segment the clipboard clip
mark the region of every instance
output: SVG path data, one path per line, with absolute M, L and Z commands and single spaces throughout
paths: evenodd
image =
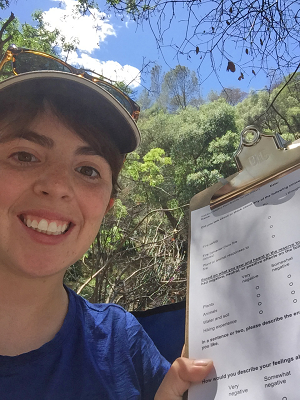
M 256 188 L 261 186 L 272 180 L 277 179 L 300 167 L 300 142 L 296 141 L 292 143 L 286 141 L 277 133 L 271 135 L 261 134 L 255 126 L 247 126 L 241 133 L 241 138 L 239 147 L 234 156 L 235 162 L 239 171 L 235 174 L 225 179 L 221 178 L 220 182 L 212 187 L 215 191 L 210 200 L 210 208 L 214 209 L 238 197 L 248 193 Z

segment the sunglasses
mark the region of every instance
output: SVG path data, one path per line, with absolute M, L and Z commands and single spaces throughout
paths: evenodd
M 85 78 L 93 82 L 108 92 L 117 100 L 118 100 L 129 113 L 135 121 L 137 121 L 140 113 L 140 108 L 137 103 L 132 100 L 123 92 L 115 86 L 105 80 L 105 78 L 100 74 L 98 78 L 87 73 L 87 70 L 82 69 L 78 69 L 51 55 L 38 51 L 18 47 L 14 45 L 10 45 L 0 62 L 0 71 L 7 62 L 12 61 L 13 74 L 17 75 L 28 72 L 39 71 L 59 71 L 71 73 Z

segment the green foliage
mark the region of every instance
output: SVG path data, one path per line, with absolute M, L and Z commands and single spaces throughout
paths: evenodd
M 10 42 L 15 44 L 20 47 L 24 47 L 38 50 L 52 54 L 54 54 L 53 48 L 57 42 L 59 35 L 59 30 L 48 31 L 43 21 L 42 15 L 42 11 L 36 11 L 32 17 L 36 24 L 36 27 L 26 23 L 20 24 L 19 20 L 16 18 L 7 26 L 6 31 L 3 37 L 5 39 L 10 36 L 11 36 Z M 5 21 L 1 21 L 0 26 L 4 25 Z
M 203 105 L 198 109 L 194 107 L 188 107 L 174 114 L 168 114 L 163 110 L 156 111 L 152 108 L 145 113 L 139 125 L 143 139 L 139 154 L 144 154 L 154 147 L 161 147 L 167 156 L 171 157 L 172 163 L 166 171 L 168 175 L 160 183 L 160 191 L 158 197 L 168 204 L 172 199 L 176 199 L 177 205 L 189 202 L 190 198 L 200 190 L 215 182 L 219 176 L 233 173 L 236 169 L 231 157 L 238 144 L 239 138 L 236 122 L 235 108 L 231 106 L 223 99 Z
M 142 112 L 145 110 L 150 108 L 152 104 L 152 100 L 149 91 L 145 87 L 140 94 L 139 97 L 137 101 L 141 109 L 141 113 Z M 141 115 L 142 117 L 142 114 Z
M 150 149 L 156 147 L 163 148 L 166 152 L 166 154 L 170 154 L 171 149 L 174 139 L 177 134 L 176 129 L 174 122 L 174 117 L 169 114 L 164 110 L 157 108 L 154 106 L 142 114 L 143 115 L 141 119 L 138 124 L 142 134 L 142 141 L 140 146 L 138 150 L 139 154 L 145 155 Z
M 168 114 L 162 110 L 154 112 L 150 109 L 148 115 L 146 112 L 139 125 L 143 140 L 139 153 L 144 155 L 148 151 L 159 146 L 172 161 L 164 170 L 165 176 L 155 175 L 155 184 L 157 191 L 151 189 L 150 181 L 153 177 L 152 173 L 159 170 L 159 165 L 155 164 L 155 169 L 151 170 L 149 164 L 145 163 L 144 167 L 147 174 L 147 178 L 140 176 L 141 162 L 137 161 L 138 168 L 132 163 L 127 167 L 132 169 L 131 174 L 132 179 L 138 180 L 149 183 L 147 195 L 142 198 L 162 205 L 168 205 L 174 207 L 174 198 L 178 207 L 178 205 L 187 203 L 194 194 L 215 182 L 221 176 L 226 176 L 235 172 L 235 165 L 232 159 L 232 155 L 240 142 L 235 120 L 236 116 L 234 107 L 230 106 L 223 98 L 215 102 L 203 105 L 199 109 L 192 107 L 188 107 L 174 114 Z M 143 190 L 145 194 L 145 186 Z
M 164 176 L 165 166 L 171 165 L 171 158 L 165 156 L 165 151 L 160 148 L 153 148 L 142 158 L 136 153 L 129 155 L 130 159 L 126 161 L 123 172 L 122 173 L 123 179 L 130 179 L 133 181 L 142 183 L 139 190 L 136 193 L 138 201 L 144 202 L 153 197 L 152 189 L 161 185 L 164 181 Z
M 128 214 L 126 206 L 124 205 L 120 199 L 116 199 L 114 204 L 113 211 L 114 214 L 117 219 L 125 218 Z
M 264 90 L 257 93 L 252 91 L 247 98 L 236 106 L 239 127 L 242 128 L 248 125 L 254 125 L 262 131 L 266 133 L 270 133 L 276 131 L 286 137 L 292 134 L 295 139 L 300 136 L 300 124 L 299 120 L 300 112 L 300 72 L 292 76 L 287 77 L 275 88 L 271 92 Z
M 10 1 L 8 0 L 0 0 L 0 9 L 4 9 L 8 7 L 10 3 Z
M 123 236 L 122 232 L 118 226 L 112 226 L 114 227 L 110 227 L 106 230 L 104 226 L 100 231 L 100 240 L 102 244 L 106 249 L 106 250 L 110 249 L 114 249 L 117 245 L 118 241 L 119 243 L 123 237 Z
M 58 29 L 50 30 L 48 26 L 43 19 L 42 11 L 35 11 L 32 16 L 34 22 L 33 26 L 27 23 L 21 24 L 17 18 L 14 18 L 6 27 L 0 40 L 4 43 L 9 39 L 6 45 L 13 44 L 18 46 L 41 51 L 53 55 L 57 55 L 55 49 L 58 45 L 63 51 L 72 51 L 76 49 L 77 43 L 75 38 L 73 42 L 67 42 L 65 37 L 61 35 Z M 6 77 L 12 73 L 10 65 L 7 64 L 2 72 L 3 77 Z M 4 20 L 0 22 L 0 28 L 7 22 Z M 4 47 L 3 52 L 6 50 Z
M 154 148 L 149 151 L 143 158 L 144 163 L 140 165 L 142 175 L 143 173 L 142 180 L 144 182 L 148 182 L 150 186 L 156 186 L 160 184 L 165 180 L 162 174 L 162 167 L 166 165 L 171 165 L 171 157 L 165 157 L 165 150 L 158 148 Z
M 41 11 L 38 11 L 33 14 L 33 18 L 35 22 L 35 27 L 26 23 L 20 24 L 19 20 L 15 17 L 7 26 L 5 21 L 0 21 L 0 29 L 5 24 L 6 26 L 2 36 L 0 42 L 10 44 L 14 44 L 18 46 L 42 51 L 51 54 L 55 54 L 54 47 L 57 43 L 59 38 L 59 30 L 48 31 L 43 21 Z M 11 75 L 12 75 L 12 69 L 10 63 L 7 63 L 1 72 L 1 80 Z M 3 48 L 1 58 L 6 48 Z M 1 52 L 1 46 L 0 48 L 0 54 Z
M 242 102 L 237 105 L 236 107 L 238 119 L 238 125 L 241 130 L 244 127 L 250 125 L 254 125 L 261 129 L 267 127 L 268 121 L 268 116 L 264 113 L 267 108 L 269 103 L 270 97 L 269 93 L 266 91 L 262 91 L 258 92 L 250 92 L 249 96 Z
M 226 134 L 222 136 L 211 141 L 208 147 L 208 151 L 211 155 L 210 163 L 218 170 L 222 172 L 222 176 L 226 177 L 232 174 L 236 170 L 236 166 L 233 157 L 233 155 L 236 151 L 239 145 L 240 137 L 237 132 L 233 132 L 229 130 Z M 211 181 L 216 180 L 215 178 Z
M 76 12 L 80 14 L 80 15 L 84 15 L 90 12 L 91 12 L 91 10 L 95 9 L 99 10 L 98 2 L 97 2 L 93 0 L 77 0 L 75 7 Z
M 119 82 L 114 83 L 116 87 L 117 87 L 123 92 L 127 94 L 127 95 L 132 97 L 133 93 L 133 91 L 128 85 L 121 81 Z
M 217 182 L 220 177 L 220 175 L 218 171 L 213 169 L 214 170 L 203 169 L 202 170 L 188 175 L 186 181 L 187 189 L 187 193 L 192 196 L 197 193 L 199 192 L 199 188 L 203 188 L 204 189 L 208 187 L 214 183 Z
M 172 147 L 171 157 L 174 165 L 174 173 L 177 190 L 177 197 L 182 202 L 188 202 L 193 195 L 214 183 L 220 176 L 225 175 L 232 169 L 232 164 L 228 165 L 228 161 L 224 162 L 226 157 L 231 158 L 234 145 L 238 136 L 235 120 L 235 112 L 233 107 L 229 105 L 222 99 L 215 102 L 203 105 L 198 109 L 190 108 L 181 112 L 176 116 L 178 125 L 179 134 Z M 218 149 L 216 154 L 212 154 L 212 150 L 214 146 Z M 230 156 L 226 154 L 230 146 L 231 151 Z M 214 141 L 212 145 L 209 144 Z

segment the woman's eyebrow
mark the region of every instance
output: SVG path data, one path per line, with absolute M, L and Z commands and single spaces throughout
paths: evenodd
M 13 135 L 9 135 L 6 137 L 2 138 L 2 140 L 0 140 L 0 143 L 10 142 L 11 141 L 20 138 L 20 139 L 24 139 L 30 141 L 47 148 L 51 150 L 54 146 L 54 141 L 50 138 L 44 135 L 39 134 L 33 131 L 22 131 Z
M 90 146 L 82 146 L 77 148 L 75 154 L 78 155 L 91 155 L 102 156 L 102 154 L 101 154 L 92 147 Z
M 44 135 L 36 133 L 37 132 L 31 131 L 23 131 L 17 133 L 13 135 L 9 135 L 0 139 L 0 143 L 3 143 L 11 141 L 20 138 L 20 139 L 24 139 L 35 143 L 42 146 L 43 147 L 50 149 L 54 148 L 55 142 L 50 138 Z M 84 145 L 86 146 L 81 146 L 76 149 L 75 154 L 76 155 L 81 155 L 102 156 L 102 153 L 99 152 L 92 147 L 88 145 Z

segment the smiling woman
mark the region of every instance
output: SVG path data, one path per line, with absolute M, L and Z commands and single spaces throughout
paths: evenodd
M 139 132 L 133 117 L 113 95 L 104 89 L 105 82 L 100 85 L 75 74 L 49 71 L 32 71 L 0 82 L 0 334 L 0 400 L 30 400 L 39 399 L 90 400 L 94 399 L 113 400 L 124 399 L 159 400 L 178 400 L 193 381 L 202 381 L 213 365 L 207 361 L 193 361 L 181 357 L 172 366 L 163 358 L 135 318 L 120 307 L 112 304 L 91 304 L 63 285 L 65 270 L 85 253 L 96 236 L 103 218 L 114 204 L 113 193 L 126 153 L 134 150 L 139 142 Z M 134 102 L 118 91 L 117 95 L 129 108 Z

